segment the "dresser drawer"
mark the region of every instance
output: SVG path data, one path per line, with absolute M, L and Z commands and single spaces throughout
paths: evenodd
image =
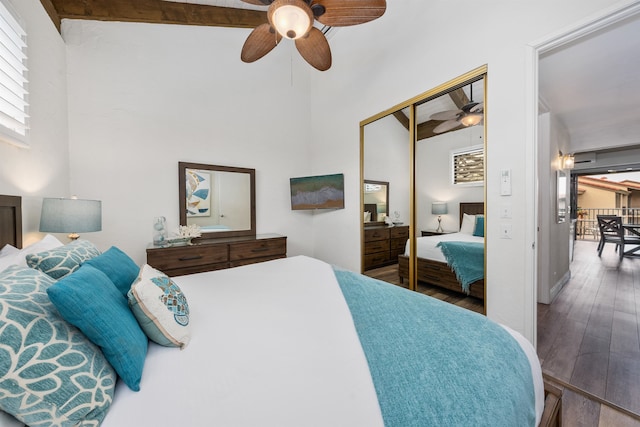
M 377 241 L 373 241 L 365 242 L 365 254 L 371 254 L 381 252 L 389 252 L 390 248 L 390 244 L 389 240 L 381 240 Z
M 286 256 L 286 237 L 281 238 L 267 239 L 260 239 L 251 241 L 234 243 L 230 244 L 230 248 L 229 259 L 235 267 L 237 265 L 243 265 L 238 262 L 260 258 L 260 261 L 265 260 L 278 258 Z
M 408 239 L 409 233 L 409 227 L 407 226 L 395 226 L 397 227 L 390 228 L 390 238 L 394 239 L 395 238 L 403 238 Z
M 389 228 L 374 228 L 370 229 L 364 229 L 364 241 L 367 242 L 383 240 L 388 240 L 390 236 Z
M 370 254 L 364 256 L 364 268 L 365 270 L 385 265 L 389 263 L 389 251 L 385 252 L 381 252 Z
M 224 244 L 220 245 L 199 245 L 153 249 L 147 250 L 147 263 L 153 267 L 162 271 L 180 269 L 184 269 L 190 267 L 202 266 L 212 264 L 225 263 L 224 268 L 229 258 L 228 253 L 228 246 Z

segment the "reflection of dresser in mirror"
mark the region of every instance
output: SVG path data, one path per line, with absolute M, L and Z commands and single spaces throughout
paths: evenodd
M 391 227 L 385 226 L 379 226 L 365 227 L 364 234 L 364 270 L 368 270 L 396 263 L 398 262 L 398 255 L 404 253 L 405 246 L 409 235 L 409 226 L 400 226 Z

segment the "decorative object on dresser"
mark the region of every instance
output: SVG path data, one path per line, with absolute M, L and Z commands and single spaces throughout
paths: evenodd
M 286 237 L 275 234 L 265 234 L 261 235 L 201 240 L 192 245 L 160 248 L 156 247 L 147 247 L 147 264 L 163 272 L 169 276 L 174 276 L 222 269 L 261 262 L 286 257 Z
M 438 226 L 435 232 L 442 233 L 445 231 L 442 229 L 441 222 L 442 218 L 441 216 L 448 213 L 447 205 L 446 202 L 432 202 L 432 212 L 430 212 L 434 215 L 438 215 Z
M 364 270 L 368 270 L 379 267 L 396 263 L 399 255 L 403 253 L 406 242 L 409 236 L 409 226 L 394 226 L 390 227 L 384 226 L 375 226 L 364 228 Z
M 39 231 L 43 232 L 62 233 L 70 233 L 68 236 L 70 240 L 75 240 L 79 238 L 79 232 L 92 232 L 101 231 L 101 201 L 93 200 L 82 200 L 73 196 L 69 199 L 61 198 L 43 198 Z

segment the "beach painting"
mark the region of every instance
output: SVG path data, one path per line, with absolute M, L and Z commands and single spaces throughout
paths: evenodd
M 291 200 L 291 206 L 292 210 L 322 209 L 344 209 L 344 174 L 334 174 L 332 175 L 326 175 L 294 178 L 290 178 Z

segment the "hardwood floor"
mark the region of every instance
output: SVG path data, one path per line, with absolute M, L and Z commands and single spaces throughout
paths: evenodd
M 419 282 L 417 290 L 422 293 L 482 314 L 484 313 L 484 305 L 482 300 L 474 297 L 468 296 L 444 289 L 429 285 L 425 283 Z M 387 266 L 365 271 L 365 275 L 375 278 L 407 288 L 409 283 L 401 284 L 399 281 L 398 264 Z
M 640 258 L 624 258 L 620 263 L 612 245 L 606 245 L 600 259 L 597 255 L 597 242 L 577 240 L 575 245 L 574 258 L 570 266 L 572 278 L 550 305 L 538 304 L 538 355 L 542 363 L 543 373 L 566 386 L 563 401 L 563 426 L 640 426 Z

